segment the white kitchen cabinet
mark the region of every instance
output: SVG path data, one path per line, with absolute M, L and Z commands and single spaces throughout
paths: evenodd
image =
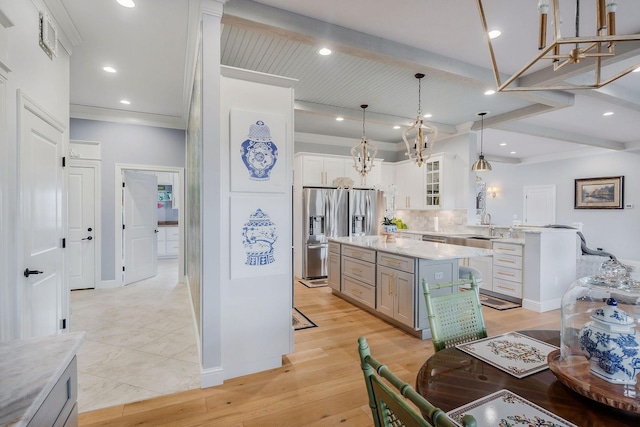
M 522 245 L 500 242 L 493 242 L 493 278 L 492 291 L 496 293 L 521 299 L 523 294 L 523 249 Z
M 430 157 L 423 165 L 425 173 L 423 192 L 424 190 L 424 207 L 429 208 L 452 209 L 459 208 L 463 208 L 465 203 L 462 179 L 464 168 L 456 155 L 445 153 L 441 153 Z
M 155 172 L 158 181 L 158 185 L 173 185 L 173 175 L 175 174 L 168 172 Z
M 397 191 L 397 195 L 395 199 L 395 205 L 396 209 L 422 209 L 425 207 L 423 195 L 424 191 L 425 165 L 418 167 L 413 160 L 409 160 L 396 163 L 395 180 Z
M 352 298 L 367 306 L 375 309 L 376 289 L 376 263 L 376 253 L 374 250 L 362 249 L 354 246 L 342 245 L 341 249 L 342 287 L 342 293 L 347 296 Z
M 177 258 L 179 251 L 179 228 L 176 226 L 164 226 L 162 227 L 158 227 L 158 233 L 156 233 L 157 239 L 157 254 L 158 258 Z
M 353 158 L 344 156 L 333 156 L 311 155 L 300 155 L 302 162 L 295 162 L 302 170 L 297 173 L 302 179 L 302 186 L 333 186 L 334 179 L 342 177 L 350 177 L 354 182 L 354 187 L 372 187 L 382 182 L 382 160 L 375 160 L 373 169 L 366 176 L 366 184 L 362 185 L 360 176 L 353 166 Z
M 414 327 L 414 290 L 415 286 L 414 275 L 415 260 L 411 258 L 402 257 L 381 252 L 378 252 L 377 260 L 378 264 L 377 270 L 376 293 L 377 300 L 376 305 L 376 310 L 410 327 Z

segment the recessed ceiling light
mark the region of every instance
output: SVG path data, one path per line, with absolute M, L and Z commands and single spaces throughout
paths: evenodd
M 117 1 L 120 5 L 124 7 L 131 8 L 135 7 L 135 4 L 133 0 L 117 0 Z
M 345 119 L 342 117 L 336 117 L 336 121 L 342 121 Z
M 640 67 L 636 67 L 638 68 L 636 68 L 631 72 L 640 72 Z
M 131 103 L 130 101 L 126 100 L 122 99 L 124 100 L 120 100 L 120 104 L 121 103 L 125 105 L 130 105 Z
M 510 154 L 516 154 L 516 151 L 511 151 Z
M 488 32 L 490 39 L 494 39 L 500 36 L 501 35 L 501 31 L 499 30 L 492 30 Z
M 608 112 L 603 113 L 603 116 L 610 116 L 614 114 L 615 113 L 610 111 Z
M 400 126 L 399 125 L 395 125 L 394 127 L 393 125 L 393 129 L 400 129 Z
M 431 118 L 434 116 L 430 113 L 427 113 L 422 117 L 427 118 Z
M 332 52 L 332 50 L 327 48 L 322 48 L 318 50 L 318 54 L 324 56 L 330 55 Z
M 103 69 L 105 72 L 112 73 L 116 73 L 116 69 L 112 67 L 108 66 L 104 66 L 106 67 L 103 67 Z
M 508 144 L 506 143 L 502 142 L 504 143 L 500 143 L 500 146 L 505 146 Z
M 496 93 L 496 91 L 492 89 L 489 89 L 484 92 L 485 95 L 492 95 Z

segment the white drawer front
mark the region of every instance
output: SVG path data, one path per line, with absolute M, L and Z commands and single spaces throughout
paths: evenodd
M 519 298 L 522 298 L 522 284 L 506 280 L 502 280 L 498 278 L 494 278 L 492 291 L 502 294 L 508 295 Z
M 494 254 L 497 252 L 514 255 L 522 256 L 523 249 L 522 245 L 506 243 L 498 242 L 494 242 L 493 245 Z
M 499 253 L 497 254 L 494 253 L 493 260 L 493 266 L 501 266 L 505 267 L 518 269 L 522 269 L 522 257 L 520 256 L 511 255 Z
M 179 240 L 179 231 L 178 227 L 166 227 L 166 240 L 170 241 L 174 240 L 175 241 Z
M 175 241 L 167 241 L 166 244 L 166 252 L 167 254 L 176 255 L 179 253 L 179 242 Z
M 375 265 L 367 262 L 352 258 L 347 257 L 343 255 L 342 260 L 342 271 L 343 275 L 346 275 L 362 281 L 374 287 L 375 282 Z
M 351 246 L 346 245 L 342 245 L 342 254 L 346 256 L 363 260 L 372 263 L 376 263 L 376 252 L 373 250 L 363 249 Z
M 329 252 L 340 254 L 340 244 L 338 243 L 333 242 L 329 242 L 328 246 L 329 250 Z
M 382 265 L 398 270 L 404 271 L 410 273 L 414 273 L 414 265 L 415 263 L 413 258 L 408 258 L 396 255 L 386 253 L 382 252 L 378 252 L 377 257 L 377 261 L 378 265 Z
M 506 280 L 515 282 L 522 283 L 522 269 L 516 269 L 499 266 L 494 264 L 494 290 L 496 285 L 495 279 L 499 279 Z
M 365 285 L 357 281 L 347 277 L 343 277 L 342 288 L 342 292 L 347 295 L 372 308 L 375 308 L 375 287 Z

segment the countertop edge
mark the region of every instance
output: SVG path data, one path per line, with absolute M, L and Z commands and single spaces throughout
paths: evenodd
M 22 413 L 12 419 L 5 419 L 0 414 L 0 425 L 25 426 L 30 422 L 70 363 L 76 355 L 81 345 L 85 338 L 86 333 L 83 330 L 78 332 L 71 332 L 64 334 L 51 336 L 30 338 L 26 339 L 34 342 L 25 343 L 24 345 L 36 345 L 45 341 L 55 340 L 59 337 L 64 337 L 68 342 L 58 344 L 68 346 L 63 356 L 59 358 L 57 366 L 50 374 L 48 380 L 41 386 L 40 390 L 29 405 L 22 410 Z M 14 340 L 18 342 L 23 340 Z

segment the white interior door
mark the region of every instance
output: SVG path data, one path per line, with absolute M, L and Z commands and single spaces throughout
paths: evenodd
M 537 226 L 542 226 L 551 224 L 555 224 L 556 216 L 556 190 L 555 185 L 546 185 L 544 186 L 534 186 L 524 187 L 524 225 Z
M 124 253 L 124 267 L 125 285 L 147 278 L 155 276 L 157 272 L 157 177 L 153 174 L 148 174 L 125 170 L 123 174 L 124 182 L 124 224 L 123 231 Z
M 69 230 L 67 248 L 69 271 L 69 283 L 70 289 L 80 289 L 95 288 L 96 254 L 97 241 L 96 236 L 96 214 L 95 209 L 97 196 L 95 192 L 96 171 L 94 167 L 73 166 L 69 168 L 68 177 L 68 224 Z
M 56 334 L 62 327 L 60 320 L 63 314 L 64 255 L 62 248 L 62 203 L 63 175 L 62 171 L 63 131 L 49 116 L 26 100 L 20 112 L 21 127 L 20 146 L 20 193 L 21 225 L 23 245 L 22 286 L 22 336 L 26 337 Z

